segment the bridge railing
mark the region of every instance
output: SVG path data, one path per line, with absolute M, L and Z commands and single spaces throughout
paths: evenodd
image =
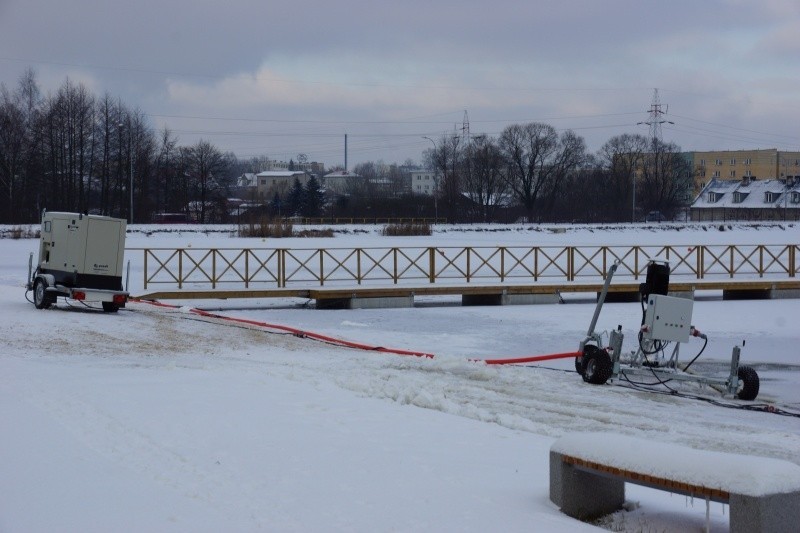
M 128 252 L 143 252 L 144 289 L 154 285 L 182 288 L 274 288 L 358 285 L 373 286 L 482 283 L 523 284 L 542 282 L 594 282 L 602 280 L 612 263 L 620 261 L 614 279 L 629 281 L 643 278 L 649 260 L 669 261 L 672 276 L 683 281 L 769 278 L 786 279 L 797 277 L 800 266 L 797 262 L 800 244 L 785 245 L 746 245 L 568 246 L 426 247 L 310 248 L 129 248 Z

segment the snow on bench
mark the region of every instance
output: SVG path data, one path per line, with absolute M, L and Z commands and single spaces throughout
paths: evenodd
M 606 433 L 575 433 L 561 438 L 550 447 L 550 498 L 565 514 L 582 519 L 590 519 L 618 510 L 624 502 L 624 483 L 629 482 L 709 500 L 729 503 L 731 531 L 795 531 L 800 519 L 800 466 L 783 460 L 692 449 L 677 445 Z

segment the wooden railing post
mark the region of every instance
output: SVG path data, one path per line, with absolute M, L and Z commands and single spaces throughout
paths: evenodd
M 471 248 L 467 246 L 466 251 L 466 282 L 469 283 L 471 278 L 470 271 L 471 266 L 470 255 Z
M 214 249 L 212 249 L 212 289 L 216 289 L 216 275 L 217 277 L 216 268 L 216 262 L 217 254 L 218 250 Z
M 277 266 L 278 288 L 286 288 L 286 282 L 285 275 L 286 277 L 285 249 L 276 249 L 277 257 Z
M 428 249 L 429 253 L 429 282 L 433 284 L 436 280 L 436 265 L 435 267 L 436 259 L 436 248 L 431 247 Z
M 324 256 L 323 249 L 317 249 L 317 253 L 319 254 L 319 274 L 318 279 L 320 286 L 324 286 Z
M 362 249 L 358 248 L 357 250 L 356 248 L 357 271 L 357 284 L 360 285 L 362 281 L 361 256 Z
M 697 248 L 697 273 L 698 279 L 704 279 L 704 254 L 705 246 L 700 244 Z
M 148 257 L 149 249 L 144 249 L 144 276 L 143 285 L 144 289 L 147 289 L 148 283 Z
M 734 257 L 735 247 L 736 246 L 732 245 L 729 248 L 729 259 L 730 263 L 729 276 L 732 279 L 734 275 Z
M 393 283 L 396 284 L 398 283 L 398 249 L 393 247 Z
M 183 282 L 183 254 L 184 250 L 179 248 L 178 253 L 179 253 L 178 258 L 178 289 L 182 288 Z
M 566 252 L 567 250 L 567 281 L 574 281 L 574 247 L 567 247 Z
M 249 288 L 249 283 L 250 279 L 249 274 L 249 261 L 250 249 L 246 249 L 244 250 L 245 254 L 245 288 Z

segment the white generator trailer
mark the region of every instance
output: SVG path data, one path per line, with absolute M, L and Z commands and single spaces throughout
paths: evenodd
M 126 220 L 103 216 L 62 212 L 45 212 L 42 216 L 38 262 L 33 268 L 33 252 L 29 260 L 28 290 L 33 292 L 33 303 L 37 309 L 47 309 L 61 296 L 86 303 L 100 302 L 104 311 L 115 312 L 127 303 L 128 293 L 123 290 L 122 277 L 126 227 Z

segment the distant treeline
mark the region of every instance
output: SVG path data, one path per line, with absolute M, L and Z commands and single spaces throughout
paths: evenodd
M 259 172 L 265 156 L 244 161 L 204 140 L 184 147 L 168 128 L 155 132 L 144 112 L 107 93 L 99 96 L 68 79 L 52 94 L 42 95 L 34 70 L 27 70 L 13 89 L 0 84 L 0 223 L 15 224 L 37 222 L 42 209 L 96 213 L 150 223 L 155 213 L 183 213 L 196 222 L 242 222 L 241 216 L 438 217 L 452 222 L 493 221 L 614 221 L 635 218 L 633 197 L 635 188 L 637 214 L 655 209 L 668 213 L 685 203 L 692 186 L 691 168 L 677 146 L 629 134 L 612 137 L 596 155 L 587 152 L 584 139 L 569 130 L 559 133 L 551 125 L 539 123 L 509 125 L 499 136 L 442 136 L 422 155 L 425 165 L 437 174 L 435 195 L 412 194 L 408 177 L 397 164 L 363 163 L 353 169 L 364 178 L 342 194 L 327 194 L 319 176 L 301 186 L 297 183 L 283 194 L 271 193 L 268 198 L 247 198 L 235 181 L 245 172 Z M 236 194 L 248 202 L 247 209 L 234 208 L 226 200 Z

